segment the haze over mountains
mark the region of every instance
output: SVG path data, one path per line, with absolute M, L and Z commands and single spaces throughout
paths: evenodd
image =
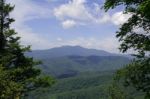
M 105 97 L 102 99 L 108 99 L 108 93 L 105 91 L 111 81 L 113 77 L 114 72 L 118 69 L 122 68 L 125 64 L 127 64 L 131 61 L 130 58 L 123 56 L 124 55 L 110 53 L 106 51 L 93 49 L 89 49 L 78 46 L 61 46 L 63 47 L 59 47 L 46 50 L 36 50 L 26 54 L 42 61 L 44 63 L 38 67 L 41 68 L 43 73 L 46 74 L 53 76 L 57 79 L 57 83 L 53 86 L 50 88 L 42 89 L 39 91 L 31 93 L 29 98 L 27 99 L 77 99 L 73 97 L 78 97 L 78 99 L 95 99 L 99 99 L 99 97 Z
M 36 58 L 40 58 L 42 57 L 49 58 L 53 58 L 65 56 L 74 56 L 72 55 L 79 56 L 92 56 L 90 55 L 97 56 L 119 56 L 119 54 L 116 54 L 108 52 L 103 50 L 89 49 L 78 46 L 61 46 L 63 47 L 58 47 L 50 49 L 44 50 L 35 50 L 29 53 L 29 54 L 27 55 L 32 56 Z
M 61 46 L 63 47 L 59 47 L 46 50 L 36 50 L 26 54 L 42 61 L 43 63 L 40 67 L 43 71 L 44 73 L 52 75 L 56 77 L 63 78 L 77 75 L 77 74 L 85 72 L 93 72 L 106 71 L 110 71 L 118 69 L 122 67 L 126 64 L 129 63 L 130 59 L 119 54 L 115 54 L 104 51 L 103 50 L 89 49 L 78 46 Z

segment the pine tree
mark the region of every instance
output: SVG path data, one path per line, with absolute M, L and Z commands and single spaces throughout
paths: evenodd
M 38 66 L 40 62 L 36 61 L 33 60 L 35 59 L 25 56 L 25 54 L 23 53 L 30 51 L 30 46 L 25 47 L 21 45 L 20 44 L 20 37 L 17 36 L 15 30 L 10 28 L 10 24 L 15 21 L 14 20 L 13 18 L 10 18 L 9 14 L 12 10 L 13 12 L 14 7 L 9 4 L 7 4 L 5 0 L 0 0 L 0 99 L 20 99 L 20 97 L 24 95 L 26 92 L 37 89 L 39 87 L 44 87 L 49 86 L 54 83 L 54 80 L 52 78 L 48 77 L 40 76 L 40 70 L 35 67 L 37 64 Z

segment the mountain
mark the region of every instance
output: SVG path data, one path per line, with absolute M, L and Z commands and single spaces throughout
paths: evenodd
M 80 56 L 92 56 L 90 55 L 99 56 L 118 56 L 118 54 L 115 54 L 104 51 L 103 50 L 89 49 L 78 46 L 61 46 L 63 47 L 59 47 L 45 50 L 35 50 L 29 53 L 27 53 L 27 55 L 32 56 L 39 59 L 44 58 L 53 58 L 67 56 L 73 56 L 71 55 Z
M 35 58 L 41 60 L 43 64 L 39 65 L 39 68 L 42 69 L 42 73 L 50 75 L 55 77 L 57 80 L 56 84 L 55 84 L 50 88 L 39 89 L 28 94 L 26 99 L 100 99 L 98 98 L 105 99 L 109 99 L 107 90 L 110 85 L 111 81 L 112 83 L 113 76 L 117 69 L 120 69 L 131 61 L 131 58 L 117 54 L 110 53 L 102 50 L 90 49 L 85 48 L 78 46 L 61 46 L 63 47 L 59 47 L 46 50 L 36 50 L 29 53 L 27 53 L 27 55 Z M 138 92 L 132 92 L 133 95 Z
M 108 92 L 106 92 L 106 90 L 108 86 L 112 79 L 114 73 L 112 72 L 96 72 L 92 73 L 85 73 L 75 77 L 61 79 L 57 81 L 57 83 L 50 88 L 47 88 L 36 91 L 34 91 L 29 95 L 30 97 L 25 98 L 28 99 L 108 99 Z M 103 97 L 105 98 L 102 98 Z
M 59 78 L 64 78 L 77 75 L 77 74 L 85 72 L 90 72 L 101 71 L 105 71 L 116 70 L 122 67 L 126 64 L 130 62 L 130 60 L 128 58 L 120 56 L 62 56 L 64 57 L 50 58 L 41 58 L 41 60 L 43 63 L 40 67 L 43 71 L 44 73 L 49 74 L 55 76 Z
M 122 67 L 126 64 L 130 62 L 130 59 L 126 57 L 122 56 L 118 54 L 115 54 L 104 51 L 103 50 L 89 49 L 78 46 L 61 46 L 63 47 L 59 47 L 46 50 L 36 50 L 26 54 L 29 56 L 31 56 L 42 61 L 44 63 L 38 67 L 41 68 L 43 72 L 44 73 L 52 75 L 56 77 L 61 78 L 71 77 L 76 75 L 80 73 L 87 72 L 107 71 L 118 69 Z
M 110 99 L 109 94 L 110 94 L 108 89 L 110 89 L 110 85 L 111 86 L 114 73 L 113 71 L 108 71 L 110 72 L 100 72 L 84 73 L 75 77 L 66 78 L 57 80 L 57 84 L 56 82 L 52 87 L 48 88 L 41 89 L 36 91 L 32 91 L 25 99 Z M 130 87 L 126 88 L 123 86 L 120 87 L 122 88 L 121 90 L 122 94 L 124 91 L 128 96 L 127 95 L 126 99 L 144 99 L 144 94 L 142 93 L 137 92 L 137 91 Z M 115 91 L 114 93 L 116 94 Z M 135 98 L 130 98 L 133 97 Z

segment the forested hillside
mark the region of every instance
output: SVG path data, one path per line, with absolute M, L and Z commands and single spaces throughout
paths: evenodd
M 44 74 L 53 75 L 57 80 L 56 84 L 50 88 L 42 89 L 34 91 L 28 95 L 26 99 L 108 99 L 109 94 L 108 92 L 108 88 L 112 81 L 115 71 L 123 67 L 127 64 L 130 63 L 131 59 L 127 57 L 117 54 L 113 54 L 105 51 L 90 49 L 83 48 L 78 46 L 79 47 L 74 47 L 68 46 L 66 47 L 55 48 L 47 50 L 33 51 L 30 55 L 30 53 L 27 54 L 37 59 L 39 59 L 42 61 L 42 65 L 39 65 L 39 68 L 42 69 L 42 73 Z M 95 51 L 100 54 L 96 55 L 95 56 Z M 51 52 L 53 52 L 52 56 Z M 46 57 L 43 56 L 46 55 Z M 55 52 L 55 57 L 54 55 Z
M 62 79 L 58 79 L 57 83 L 51 88 L 41 89 L 33 92 L 29 94 L 30 95 L 25 98 L 28 99 L 110 99 L 109 97 L 109 93 L 108 89 L 110 85 L 112 82 L 113 77 L 115 72 L 113 71 L 107 71 L 103 72 L 89 72 L 83 73 L 75 77 L 66 78 Z M 131 95 L 129 96 L 134 98 L 131 99 L 141 99 L 143 98 L 141 93 L 137 93 L 136 91 L 131 88 L 128 88 L 128 90 L 123 90 Z
M 108 98 L 107 89 L 107 88 L 112 79 L 113 73 L 113 72 L 108 71 L 110 72 L 97 72 L 93 73 L 89 72 L 81 74 L 75 77 L 72 77 L 58 80 L 58 82 L 51 88 L 43 89 L 33 92 L 30 94 L 30 98 L 28 97 L 30 99 L 106 99 L 107 96 Z
M 48 58 L 40 59 L 43 63 L 40 67 L 43 71 L 44 73 L 54 75 L 52 76 L 59 77 L 64 77 L 76 75 L 79 73 L 86 72 L 105 71 L 111 70 L 115 70 L 119 69 L 125 65 L 126 64 L 130 62 L 130 60 L 128 58 L 120 56 L 86 56 L 88 57 L 82 56 L 64 56 L 66 57 L 52 58 Z
M 55 48 L 47 50 L 42 50 L 34 51 L 30 53 L 28 53 L 26 54 L 42 61 L 42 63 L 39 67 L 43 72 L 45 74 L 49 74 L 55 76 L 53 77 L 62 78 L 73 76 L 75 76 L 80 73 L 85 72 L 90 72 L 103 71 L 116 70 L 121 68 L 125 65 L 129 63 L 131 60 L 130 58 L 122 55 L 117 54 L 113 54 L 105 51 L 92 49 L 89 49 L 78 46 L 62 46 L 64 47 Z
M 33 56 L 33 57 L 38 59 L 45 58 L 54 58 L 66 56 L 70 56 L 74 55 L 79 56 L 89 56 L 93 55 L 98 56 L 117 56 L 120 54 L 115 54 L 102 50 L 90 49 L 79 46 L 60 46 L 62 47 L 57 47 L 45 50 L 34 50 L 29 53 L 25 53 L 29 56 Z

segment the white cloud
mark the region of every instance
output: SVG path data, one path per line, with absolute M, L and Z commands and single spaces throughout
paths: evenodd
M 45 0 L 48 2 L 53 2 L 58 0 Z
M 28 21 L 35 19 L 45 18 L 49 18 L 51 16 L 51 12 L 50 9 L 44 7 L 40 5 L 38 5 L 34 3 L 30 0 L 8 0 L 8 2 L 15 5 L 15 9 L 14 10 L 11 14 L 12 17 L 16 19 L 15 23 L 11 26 L 17 31 L 19 36 L 21 36 L 21 43 L 26 45 L 27 44 L 32 45 L 32 48 L 35 49 L 42 48 L 40 49 L 44 48 L 42 49 L 46 48 L 49 48 L 49 41 L 44 39 L 45 38 L 43 38 L 38 34 L 33 32 L 32 28 L 31 28 L 25 24 Z
M 128 20 L 128 18 L 132 15 L 128 14 L 123 14 L 123 12 L 122 11 L 114 13 L 113 15 L 108 14 L 110 13 L 106 13 L 101 9 L 101 5 L 100 5 L 96 3 L 90 4 L 94 6 L 92 7 L 90 7 L 86 6 L 86 4 L 87 0 L 70 0 L 68 3 L 64 4 L 62 4 L 54 9 L 54 14 L 58 20 L 62 21 L 70 19 L 74 20 L 77 23 L 81 22 L 87 24 L 92 23 L 99 24 L 110 23 L 110 22 L 114 24 L 114 25 L 118 25 L 122 24 Z M 75 24 L 78 25 L 82 25 L 80 24 Z M 74 24 L 73 26 L 75 26 Z
M 127 21 L 132 15 L 130 14 L 125 14 L 121 11 L 117 12 L 115 12 L 115 13 L 111 15 L 107 13 L 104 14 L 103 12 L 103 15 L 95 20 L 95 22 L 100 24 L 107 23 L 113 23 L 113 24 L 118 26 L 121 25 Z
M 39 35 L 33 32 L 31 32 L 33 31 L 28 28 L 21 27 L 23 28 L 16 29 L 19 34 L 18 34 L 21 38 L 21 43 L 24 45 L 32 45 L 32 49 L 46 49 L 50 48 L 50 41 L 47 40 L 43 38 Z
M 81 20 L 86 20 L 92 17 L 91 15 L 86 8 L 84 4 L 85 4 L 86 0 L 71 0 L 73 1 L 69 1 L 67 4 L 63 4 L 58 7 L 54 9 L 54 14 L 57 18 L 62 20 L 66 18 L 71 18 Z
M 11 16 L 15 18 L 16 19 L 15 24 L 15 25 L 19 26 L 17 25 L 23 24 L 27 21 L 34 19 L 43 18 L 49 18 L 51 16 L 51 12 L 50 9 L 44 7 L 40 5 L 38 5 L 34 3 L 30 0 L 11 0 L 7 1 L 10 2 L 10 3 L 15 5 L 15 9 L 11 14 Z
M 73 20 L 67 20 L 63 22 L 62 23 L 63 28 L 68 29 L 66 28 L 70 28 L 76 25 L 76 22 Z
M 102 15 L 102 17 L 100 17 L 94 20 L 95 22 L 99 24 L 103 24 L 109 22 L 110 22 L 111 18 L 109 14 L 106 14 Z
M 70 0 L 69 2 L 65 4 L 61 4 L 61 5 L 55 8 L 54 9 L 54 14 L 57 19 L 59 19 L 62 24 L 66 21 L 64 20 L 74 20 L 74 23 L 76 23 L 76 25 L 83 25 L 84 24 L 85 26 L 85 24 L 90 22 L 97 21 L 97 17 L 96 19 L 89 10 L 91 10 L 90 8 L 86 6 L 86 1 L 88 0 Z M 98 6 L 95 6 L 94 9 L 94 11 L 97 11 L 98 10 Z M 102 21 L 105 20 L 103 17 Z M 72 27 L 75 26 L 75 25 L 70 26 Z M 63 24 L 62 26 L 65 28 Z M 70 28 L 69 26 L 68 28 Z
M 123 14 L 122 10 L 121 12 L 117 12 L 113 14 L 111 19 L 112 23 L 116 25 L 120 25 L 126 22 L 131 16 L 131 14 Z
M 69 46 L 79 46 L 87 48 L 102 50 L 103 50 L 115 53 L 119 53 L 118 46 L 119 48 L 119 43 L 115 37 L 114 38 L 110 37 L 108 37 L 101 39 L 96 38 L 92 37 L 87 38 L 83 37 L 79 37 L 72 39 L 67 39 L 59 37 L 55 40 L 52 42 L 50 42 L 46 40 L 41 40 L 37 39 L 40 38 L 36 36 L 38 35 L 31 34 L 30 35 L 35 37 L 32 41 L 35 45 L 34 44 L 33 49 L 48 49 L 56 47 L 64 46 L 68 45 Z M 21 35 L 26 37 L 23 39 L 28 40 L 30 41 L 25 43 L 27 44 L 30 44 L 31 43 L 30 40 L 31 38 L 25 35 Z
M 119 44 L 115 38 L 107 37 L 102 39 L 90 38 L 78 37 L 80 38 L 70 39 L 66 40 L 61 38 L 62 37 L 56 38 L 56 41 L 50 42 L 50 40 L 48 40 L 40 36 L 45 34 L 40 34 L 42 35 L 33 32 L 32 28 L 25 24 L 28 21 L 35 19 L 43 18 L 47 18 L 51 17 L 51 13 L 50 9 L 43 7 L 45 6 L 38 5 L 34 3 L 30 0 L 10 0 L 8 1 L 16 5 L 15 8 L 14 12 L 10 15 L 16 19 L 15 25 L 14 23 L 13 26 L 19 34 L 18 35 L 22 37 L 21 40 L 22 44 L 32 45 L 32 48 L 35 49 L 46 49 L 58 46 L 67 45 L 79 45 L 88 48 L 93 48 L 106 50 L 112 52 L 117 52 L 117 48 Z M 84 25 L 84 22 L 93 22 L 100 23 L 113 22 L 112 16 L 111 18 L 109 14 L 100 13 L 100 16 L 94 15 L 88 10 L 90 9 L 85 6 L 86 0 L 73 0 L 65 4 L 64 4 L 55 9 L 54 12 L 55 16 L 59 19 L 61 19 L 62 25 L 65 28 L 70 28 L 77 25 Z M 96 10 L 93 10 L 98 12 L 100 11 L 98 5 L 97 8 L 95 7 Z M 114 14 L 115 18 L 117 15 L 115 16 Z M 121 21 L 122 23 L 122 18 Z M 118 21 L 117 24 L 119 23 Z
M 62 38 L 58 37 L 57 40 L 58 41 L 62 41 Z
M 82 37 L 80 37 L 72 39 L 64 39 L 59 37 L 55 43 L 51 43 L 50 45 L 52 46 L 49 48 L 64 46 L 64 45 L 77 46 L 75 45 L 81 46 L 87 48 L 92 48 L 102 50 L 106 50 L 106 51 L 118 53 L 119 52 L 118 48 L 119 44 L 116 38 L 115 37 L 113 38 L 108 37 L 101 39 L 97 39 L 93 37 L 88 38 Z

